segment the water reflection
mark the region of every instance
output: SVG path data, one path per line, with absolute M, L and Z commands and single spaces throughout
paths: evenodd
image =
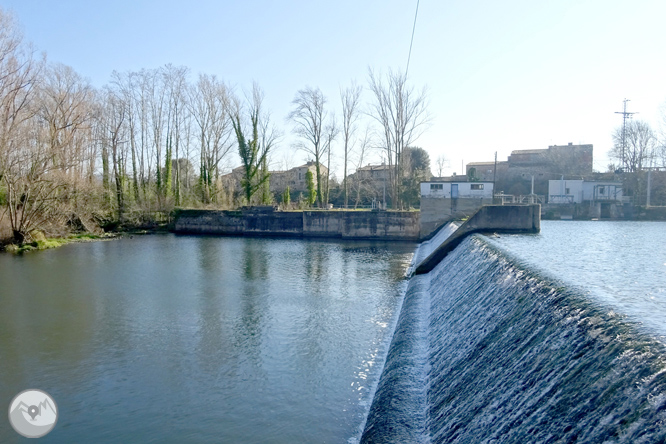
M 26 387 L 39 387 L 54 395 L 64 416 L 45 442 L 344 442 L 355 436 L 363 419 L 369 394 L 358 388 L 372 386 L 373 364 L 381 361 L 402 290 L 404 269 L 414 245 L 303 241 L 288 239 L 254 239 L 174 236 L 168 235 L 75 245 L 19 257 L 0 254 L 0 396 L 7 400 Z M 0 428 L 0 442 L 17 441 L 12 431 Z

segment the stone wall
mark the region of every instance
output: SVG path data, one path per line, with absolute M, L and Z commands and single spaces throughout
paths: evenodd
M 344 213 L 339 211 L 332 212 L 328 211 L 306 211 L 294 214 L 302 214 L 303 235 L 306 237 L 342 237 L 342 229 L 344 221 Z
M 185 210 L 176 216 L 174 227 L 175 233 L 238 235 L 316 237 L 327 237 L 351 239 L 406 240 L 419 240 L 419 212 L 367 211 L 258 211 L 250 209 L 241 211 L 207 210 Z

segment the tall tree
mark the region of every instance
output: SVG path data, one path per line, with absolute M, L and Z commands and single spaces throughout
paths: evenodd
M 447 166 L 448 168 L 449 163 L 448 159 L 443 155 L 439 155 L 436 161 L 437 169 L 437 176 L 439 177 L 443 177 L 444 170 Z
M 354 206 L 355 210 L 361 202 L 361 197 L 363 185 L 363 181 L 359 169 L 362 167 L 371 146 L 371 140 L 372 138 L 370 128 L 366 126 L 363 137 L 360 139 L 359 148 L 357 154 L 357 160 L 355 164 L 356 171 L 354 183 L 353 185 L 356 187 L 356 198 Z
M 243 175 L 241 182 L 247 204 L 251 205 L 254 194 L 263 187 L 269 178 L 266 166 L 266 160 L 272 146 L 273 140 L 266 141 L 261 132 L 261 128 L 268 128 L 268 124 L 264 123 L 269 118 L 262 112 L 263 94 L 256 82 L 253 86 L 252 98 L 248 100 L 247 111 L 238 99 L 234 100 L 234 104 L 231 114 L 231 119 L 238 145 L 238 151 L 243 165 Z
M 294 124 L 293 132 L 302 139 L 298 147 L 313 156 L 315 163 L 317 199 L 319 206 L 323 206 L 322 186 L 323 184 L 321 167 L 321 163 L 325 157 L 326 153 L 326 145 L 323 139 L 324 127 L 324 123 L 327 117 L 327 113 L 325 110 L 326 99 L 319 88 L 306 87 L 296 93 L 295 97 L 292 101 L 293 108 L 288 117 Z
M 357 127 L 356 123 L 359 115 L 359 105 L 362 87 L 353 83 L 350 87 L 340 91 L 342 106 L 342 132 L 344 153 L 343 170 L 344 200 L 344 207 L 348 209 L 348 202 L 349 186 L 347 178 L 347 171 L 349 156 L 353 146 L 353 138 Z
M 611 157 L 617 159 L 619 163 L 625 162 L 621 166 L 626 172 L 638 172 L 643 171 L 645 167 L 653 166 L 656 159 L 657 147 L 657 139 L 654 132 L 648 123 L 640 120 L 631 120 L 626 125 L 624 141 L 625 139 L 624 148 L 623 145 L 622 128 L 617 128 L 613 135 L 614 146 L 610 153 Z
M 108 90 L 105 98 L 106 108 L 106 120 L 105 145 L 110 149 L 115 187 L 115 192 L 117 209 L 118 221 L 122 222 L 125 212 L 126 159 L 127 157 L 124 149 L 126 142 L 124 135 L 124 125 L 127 113 L 127 105 L 123 102 L 121 97 L 113 90 Z
M 165 198 L 173 195 L 175 204 L 180 206 L 181 200 L 181 182 L 179 166 L 178 162 L 174 163 L 173 160 L 179 158 L 184 134 L 184 128 L 187 122 L 186 113 L 185 93 L 187 86 L 187 68 L 183 67 L 176 67 L 170 64 L 165 66 L 164 71 L 164 75 L 168 99 L 168 113 L 166 143 L 166 156 L 164 165 L 165 171 L 165 183 L 164 190 Z
M 425 88 L 418 92 L 408 84 L 406 74 L 389 70 L 385 80 L 370 69 L 369 74 L 369 84 L 375 100 L 371 106 L 370 115 L 379 123 L 382 133 L 383 144 L 391 170 L 390 174 L 392 205 L 395 209 L 401 207 L 400 197 L 401 191 L 401 180 L 403 176 L 402 153 L 404 148 L 412 144 L 422 133 L 429 122 L 429 117 L 427 111 L 427 97 Z
M 306 184 L 308 192 L 307 197 L 307 202 L 308 206 L 312 206 L 316 201 L 317 197 L 317 193 L 312 172 L 309 168 L 306 172 Z
M 199 178 L 199 184 L 201 192 L 201 201 L 206 204 L 217 200 L 218 185 L 217 180 L 219 176 L 220 164 L 227 156 L 233 147 L 232 143 L 234 132 L 229 112 L 232 106 L 229 90 L 226 85 L 215 77 L 201 74 L 198 79 L 197 83 L 189 89 L 189 100 L 190 112 L 195 124 L 198 140 L 200 173 Z
M 335 139 L 339 131 L 336 120 L 335 119 L 335 115 L 332 115 L 328 125 L 326 125 L 325 132 L 324 151 L 327 155 L 327 159 L 325 183 L 324 190 L 325 195 L 323 201 L 326 206 L 328 206 L 330 193 L 330 183 L 331 159 L 332 143 Z

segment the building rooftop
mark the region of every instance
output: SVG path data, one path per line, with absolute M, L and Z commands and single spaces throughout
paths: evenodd
M 392 167 L 392 166 L 385 164 L 377 165 L 373 165 L 369 164 L 364 167 L 361 167 L 356 170 L 359 171 L 366 171 L 379 170 L 388 169 Z

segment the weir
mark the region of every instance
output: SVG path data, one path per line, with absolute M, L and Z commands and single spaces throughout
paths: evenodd
M 666 441 L 666 351 L 663 344 L 641 332 L 617 314 L 596 305 L 575 290 L 565 288 L 520 265 L 516 260 L 494 246 L 481 235 L 468 235 L 481 227 L 470 220 L 466 229 L 449 224 L 427 242 L 421 244 L 414 257 L 413 267 L 416 271 L 410 279 L 394 334 L 361 438 L 361 443 L 504 443 L 559 442 L 659 443 Z

